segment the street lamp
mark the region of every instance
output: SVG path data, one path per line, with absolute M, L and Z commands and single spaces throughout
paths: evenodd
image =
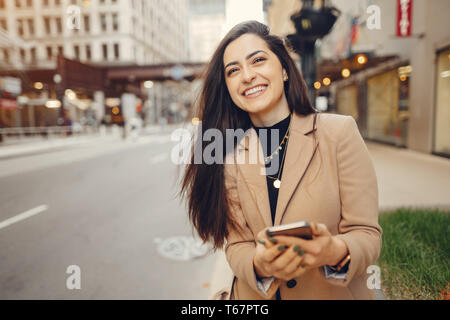
M 301 10 L 290 17 L 293 22 L 296 29 L 296 33 L 287 36 L 287 37 L 293 48 L 301 57 L 301 65 L 303 76 L 307 85 L 310 99 L 314 103 L 316 92 L 314 85 L 316 77 L 315 44 L 317 40 L 322 38 L 328 34 L 339 16 L 340 12 L 337 8 L 327 5 L 327 1 L 318 8 L 313 6 L 313 0 L 303 0 L 303 6 Z
M 64 95 L 64 91 L 61 85 L 62 81 L 62 76 L 58 73 L 57 73 L 53 76 L 53 80 L 55 84 L 55 88 L 56 96 L 57 100 L 61 101 L 60 106 L 59 112 L 58 125 L 64 126 L 62 125 L 64 125 L 66 121 L 65 116 Z
M 347 78 L 349 77 L 351 73 L 349 69 L 348 68 L 344 68 L 341 72 L 342 77 Z
M 144 86 L 146 89 L 150 89 L 152 88 L 154 84 L 153 81 L 149 80 L 144 82 Z
M 325 77 L 322 81 L 325 86 L 329 86 L 331 83 L 331 79 L 327 77 Z
M 357 57 L 357 62 L 361 65 L 365 64 L 367 61 L 367 57 L 363 54 L 359 54 Z
M 35 82 L 33 85 L 35 89 L 40 90 L 42 90 L 44 86 L 42 82 Z

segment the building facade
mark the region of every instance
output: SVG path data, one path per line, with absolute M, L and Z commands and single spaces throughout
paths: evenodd
M 324 3 L 337 7 L 342 12 L 332 30 L 326 37 L 317 43 L 318 69 L 317 87 L 318 95 L 326 97 L 332 112 L 352 115 L 357 121 L 362 134 L 366 138 L 415 150 L 420 152 L 438 154 L 446 157 L 450 157 L 450 98 L 450 21 L 447 16 L 450 11 L 450 2 L 446 0 L 338 0 L 324 1 L 318 0 L 313 3 L 319 7 Z M 290 16 L 301 8 L 300 1 L 288 0 L 273 0 L 270 8 L 268 21 L 271 29 L 281 36 L 295 32 Z M 405 26 L 408 34 L 400 36 L 401 23 Z M 403 12 L 407 12 L 407 21 L 401 22 Z M 336 68 L 349 69 L 346 75 Z M 279 12 L 283 12 L 284 17 L 280 18 Z
M 208 1 L 200 0 L 189 0 L 189 30 L 190 52 L 190 60 L 194 62 L 206 62 L 209 60 L 224 34 L 225 18 L 225 0 L 212 0 Z
M 54 67 L 55 57 L 59 52 L 68 58 L 99 65 L 132 64 L 152 64 L 187 61 L 188 57 L 188 44 L 186 39 L 188 30 L 188 11 L 187 0 L 174 0 L 168 1 L 154 0 L 0 0 L 0 28 L 12 38 L 22 38 L 27 44 L 22 47 L 0 46 L 0 60 L 3 68 Z

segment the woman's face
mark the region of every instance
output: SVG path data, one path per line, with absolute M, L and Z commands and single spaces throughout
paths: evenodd
M 251 34 L 244 34 L 229 44 L 225 50 L 223 58 L 225 77 L 228 90 L 233 101 L 237 106 L 245 111 L 256 114 L 269 112 L 280 105 L 280 101 L 286 100 L 284 93 L 284 86 L 285 72 L 278 58 L 269 48 L 265 41 L 257 35 Z

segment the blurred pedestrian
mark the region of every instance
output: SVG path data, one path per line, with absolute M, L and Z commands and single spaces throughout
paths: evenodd
M 224 155 L 225 164 L 194 164 L 194 156 L 186 169 L 181 188 L 182 194 L 187 196 L 190 219 L 203 240 L 213 242 L 216 249 L 225 246 L 226 257 L 235 276 L 232 299 L 374 299 L 374 294 L 367 286 L 366 268 L 375 262 L 381 250 L 381 229 L 378 223 L 378 193 L 376 176 L 370 156 L 353 118 L 348 116 L 320 113 L 311 105 L 303 78 L 280 38 L 270 34 L 267 26 L 253 20 L 235 26 L 220 43 L 206 70 L 199 108 L 202 134 L 212 127 L 221 130 L 225 141 L 227 129 L 244 129 L 246 138 L 234 143 L 234 151 Z M 265 230 L 271 226 L 291 223 L 306 220 L 312 226 L 313 238 L 308 241 L 297 237 L 266 237 Z M 251 159 L 255 139 L 262 148 L 264 156 L 261 163 L 252 164 L 246 159 Z M 278 132 L 278 141 L 269 141 L 273 132 Z M 241 154 L 246 155 L 244 164 L 235 159 Z M 262 137 L 265 128 L 267 139 Z

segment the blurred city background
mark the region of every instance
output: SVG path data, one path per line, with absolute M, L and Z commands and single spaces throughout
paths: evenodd
M 177 142 L 170 139 L 173 129 L 190 125 L 195 114 L 196 98 L 202 85 L 201 74 L 218 43 L 230 28 L 241 21 L 257 20 L 267 24 L 273 33 L 282 37 L 292 46 L 292 55 L 305 78 L 313 104 L 321 111 L 353 116 L 370 151 L 378 176 L 381 210 L 411 207 L 450 209 L 450 18 L 450 0 L 79 0 L 0 0 L 0 299 L 206 299 L 227 280 L 229 271 L 221 253 L 212 254 L 197 239 L 188 221 L 185 205 L 176 198 L 180 169 L 171 160 L 171 150 Z M 73 266 L 79 266 L 82 288 L 68 288 Z

